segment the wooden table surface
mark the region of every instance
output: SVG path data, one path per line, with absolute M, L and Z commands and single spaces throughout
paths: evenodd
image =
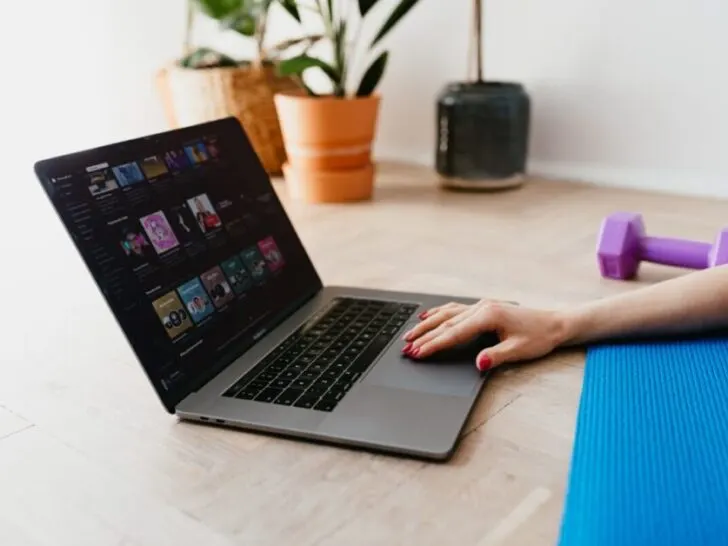
M 27 208 L 34 211 L 37 228 L 9 246 L 12 270 L 7 274 L 3 324 L 5 352 L 0 369 L 0 545 L 86 546 L 377 545 L 553 545 L 558 535 L 583 371 L 584 353 L 574 349 L 494 376 L 476 407 L 458 452 L 449 464 L 432 464 L 178 422 L 162 409 L 95 287 L 40 191 L 28 191 Z M 682 274 L 669 267 L 645 267 L 639 281 L 616 282 L 599 279 L 594 258 L 595 238 L 603 215 L 618 209 L 644 212 L 651 233 L 710 240 L 725 221 L 726 202 L 595 187 L 590 185 L 534 180 L 518 191 L 478 195 L 440 191 L 430 170 L 396 165 L 381 166 L 374 202 L 337 206 L 313 206 L 287 202 L 283 183 L 277 182 L 289 213 L 325 282 L 517 300 L 531 306 L 558 306 L 612 294 Z

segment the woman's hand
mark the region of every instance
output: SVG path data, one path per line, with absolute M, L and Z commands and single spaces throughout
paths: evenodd
M 431 309 L 420 315 L 421 322 L 403 336 L 406 343 L 403 353 L 414 359 L 422 359 L 444 349 L 463 344 L 484 333 L 495 332 L 501 341 L 496 345 L 485 349 L 478 354 L 475 364 L 480 371 L 495 367 L 504 363 L 537 358 L 550 352 L 566 339 L 566 329 L 564 320 L 554 311 L 531 309 L 507 303 L 483 300 L 473 305 L 453 303 Z

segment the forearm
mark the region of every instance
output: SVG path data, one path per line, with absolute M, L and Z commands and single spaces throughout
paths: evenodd
M 577 306 L 560 312 L 560 318 L 563 324 L 563 345 L 573 345 L 608 339 L 625 337 L 693 333 L 717 328 L 728 327 L 728 265 L 693 273 L 631 292 Z

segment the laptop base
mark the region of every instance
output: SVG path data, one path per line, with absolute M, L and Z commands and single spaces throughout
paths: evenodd
M 197 393 L 192 394 L 177 407 L 176 413 L 180 418 L 280 436 L 432 460 L 448 460 L 456 448 L 462 430 L 487 379 L 475 366 L 476 353 L 495 339 L 481 338 L 481 343 L 450 357 L 440 357 L 431 362 L 416 362 L 402 355 L 402 334 L 419 321 L 417 315 L 427 309 L 453 301 L 469 304 L 477 300 L 449 296 L 343 287 L 326 287 L 313 299 Z M 366 372 L 359 378 L 331 412 L 228 397 L 224 394 L 242 377 L 254 370 L 255 366 L 278 347 L 280 343 L 333 301 L 341 298 L 352 298 L 412 305 L 412 318 L 402 325 Z

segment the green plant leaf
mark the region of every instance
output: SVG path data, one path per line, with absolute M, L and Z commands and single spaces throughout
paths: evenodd
M 393 29 L 400 21 L 420 0 L 402 0 L 393 11 L 373 40 L 371 47 L 375 46 L 382 39 Z
M 361 16 L 363 17 L 373 8 L 375 4 L 377 4 L 378 0 L 358 0 L 358 3 Z
M 334 34 L 334 47 L 336 67 L 341 74 L 346 74 L 346 43 L 347 21 L 341 21 Z
M 386 69 L 388 58 L 388 52 L 384 51 L 369 67 L 362 78 L 362 79 L 356 94 L 358 96 L 369 96 L 377 88 Z
M 206 47 L 200 47 L 191 52 L 179 60 L 179 65 L 185 68 L 196 69 L 201 69 L 221 67 L 233 67 L 238 66 L 238 62 L 224 54 Z
M 214 19 L 221 20 L 243 10 L 246 0 L 194 0 L 195 4 L 201 12 Z
M 252 14 L 241 12 L 220 21 L 223 28 L 233 30 L 245 36 L 250 37 L 254 36 L 257 28 L 257 20 Z
M 297 22 L 301 23 L 301 18 L 299 10 L 295 0 L 279 0 L 281 5 Z
M 307 55 L 300 55 L 295 57 L 281 61 L 278 65 L 278 71 L 282 76 L 297 75 L 301 76 L 305 70 L 312 68 L 318 68 L 323 71 L 336 87 L 340 84 L 340 75 L 336 69 L 324 61 Z
M 305 49 L 309 48 L 325 37 L 322 35 L 311 35 L 302 37 L 289 39 L 280 42 L 267 49 L 268 53 L 274 55 L 278 55 L 291 48 L 300 45 L 305 45 Z

